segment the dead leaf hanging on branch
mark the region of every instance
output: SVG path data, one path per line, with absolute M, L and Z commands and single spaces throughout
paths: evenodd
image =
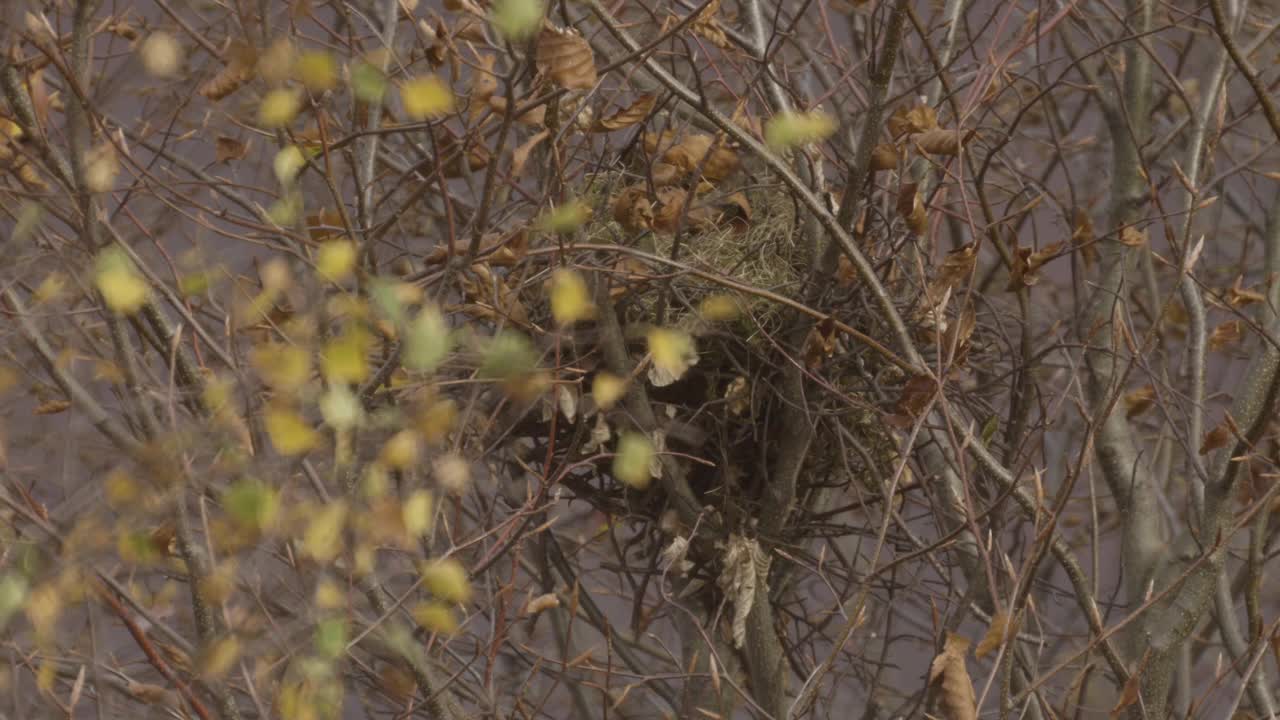
M 572 90 L 590 90 L 596 85 L 598 78 L 591 48 L 586 39 L 570 30 L 544 29 L 538 36 L 536 51 L 536 63 L 539 71 L 561 88 Z
M 625 108 L 607 117 L 597 120 L 591 129 L 595 132 L 606 132 L 621 129 L 642 123 L 647 119 L 656 103 L 656 96 L 647 94 L 641 96 Z
M 971 642 L 968 638 L 952 633 L 948 633 L 942 652 L 934 658 L 930 670 L 930 684 L 937 688 L 943 715 L 947 720 L 977 720 L 977 707 L 975 691 L 966 666 L 965 657 Z

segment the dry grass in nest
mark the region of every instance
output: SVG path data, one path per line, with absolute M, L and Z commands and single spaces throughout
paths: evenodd
M 751 220 L 744 225 L 726 224 L 711 230 L 686 230 L 681 236 L 677 261 L 692 268 L 717 274 L 741 284 L 789 296 L 803 279 L 801 248 L 797 245 L 795 232 L 795 205 L 781 185 L 757 185 L 740 189 L 747 197 L 751 210 Z M 588 242 L 609 243 L 634 236 L 611 219 L 612 198 L 624 187 L 636 181 L 618 173 L 607 173 L 591 177 L 581 199 L 598 210 L 587 231 Z M 693 306 L 705 295 L 726 291 L 723 287 L 709 281 L 687 275 L 677 278 L 676 287 Z M 638 247 L 666 258 L 672 258 L 677 242 L 671 233 L 652 233 L 639 238 Z M 745 310 L 760 320 L 778 311 L 770 301 L 747 295 L 739 298 Z M 718 190 L 699 197 L 698 203 L 716 204 L 731 192 Z M 657 292 L 637 299 L 643 307 L 657 302 Z M 656 275 L 668 273 L 669 267 L 651 268 Z M 680 321 L 678 313 L 672 320 Z

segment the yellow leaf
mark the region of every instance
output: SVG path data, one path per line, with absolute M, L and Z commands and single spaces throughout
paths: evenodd
M 228 635 L 214 643 L 203 655 L 200 665 L 200 673 L 203 678 L 209 680 L 216 680 L 226 675 L 239 658 L 240 654 L 240 642 L 233 636 Z
M 261 77 L 270 85 L 279 85 L 284 83 L 291 75 L 297 56 L 297 51 L 290 38 L 282 36 L 275 39 L 263 52 L 257 61 L 256 67 Z
M 447 492 L 456 495 L 462 494 L 470 484 L 470 466 L 462 456 L 454 452 L 449 452 L 437 458 L 433 464 L 433 474 L 440 487 Z
M 594 377 L 592 385 L 592 394 L 598 407 L 604 410 L 610 409 L 626 392 L 626 380 L 607 372 L 600 372 Z
M 715 294 L 704 298 L 700 307 L 700 313 L 703 319 L 710 321 L 730 321 L 736 319 L 739 313 L 739 307 L 737 301 L 732 295 L 724 294 Z
M 402 362 L 407 369 L 420 372 L 432 372 L 444 361 L 451 349 L 451 341 L 448 324 L 437 306 L 430 304 L 423 308 L 414 320 L 409 323 L 405 332 Z
M 406 499 L 402 507 L 402 519 L 407 533 L 415 538 L 425 535 L 431 529 L 434 502 L 431 493 L 425 490 L 417 490 Z
M 333 281 L 339 281 L 348 278 L 353 272 L 357 258 L 357 248 L 352 241 L 344 239 L 323 243 L 318 250 L 316 260 L 317 269 L 320 275 Z
M 403 430 L 392 436 L 383 446 L 380 453 L 380 459 L 388 467 L 401 470 L 409 468 L 417 462 L 419 455 L 419 444 L 415 433 L 409 430 Z
M 682 331 L 664 328 L 653 328 L 648 333 L 648 345 L 655 372 L 650 372 L 650 380 L 656 386 L 665 386 L 680 379 L 698 359 L 696 347 L 692 338 Z
M 439 445 L 446 439 L 455 422 L 458 410 L 455 401 L 446 399 L 429 404 L 419 413 L 416 419 L 415 426 L 425 440 L 432 445 Z
M 345 608 L 346 604 L 346 597 L 342 588 L 336 583 L 331 580 L 323 579 L 317 585 L 315 593 L 315 603 L 317 608 L 329 610 Z
M 149 296 L 150 287 L 125 253 L 114 245 L 100 252 L 96 264 L 95 283 L 108 307 L 116 313 L 128 315 L 135 312 L 145 304 Z
M 343 532 L 347 514 L 347 506 L 345 500 L 336 500 L 326 505 L 314 514 L 303 535 L 302 548 L 306 554 L 321 563 L 327 563 L 333 560 L 341 550 Z
M 327 52 L 314 50 L 304 52 L 298 57 L 294 70 L 297 77 L 307 89 L 313 92 L 321 92 L 333 89 L 337 86 L 339 77 L 337 64 L 332 55 Z
M 594 315 L 595 308 L 591 300 L 589 291 L 586 283 L 578 272 L 567 269 L 558 269 L 552 276 L 551 282 L 550 299 L 552 315 L 560 325 L 571 325 L 579 320 L 590 318 Z
M 314 448 L 320 442 L 319 434 L 294 411 L 284 407 L 274 406 L 268 408 L 264 414 L 264 421 L 267 432 L 274 446 L 280 454 L 290 456 L 304 453 Z
M 324 348 L 321 354 L 321 359 L 324 375 L 330 383 L 339 383 L 343 382 L 358 383 L 368 378 L 370 371 L 367 356 L 369 341 L 368 335 L 361 331 L 349 330 L 342 335 L 330 341 Z
M 455 559 L 447 558 L 424 564 L 421 570 L 423 581 L 432 594 L 444 601 L 452 603 L 465 603 L 471 598 L 472 592 L 467 576 L 466 570 Z
M 416 606 L 412 611 L 412 615 L 416 622 L 424 629 L 430 632 L 445 634 L 451 634 L 457 631 L 458 625 L 451 608 L 438 603 L 425 602 Z
M 537 221 L 538 227 L 544 231 L 565 234 L 571 233 L 586 222 L 591 216 L 591 210 L 587 205 L 579 200 L 571 200 L 543 214 Z
M 165 78 L 174 76 L 180 68 L 183 58 L 182 48 L 178 41 L 168 34 L 163 32 L 153 32 L 139 47 L 139 55 L 146 72 L 152 76 Z
M 273 161 L 273 171 L 278 181 L 283 185 L 288 185 L 294 181 L 301 170 L 305 167 L 307 160 L 302 148 L 296 145 L 291 145 L 277 152 Z
M 835 119 L 821 110 L 814 110 L 807 112 L 786 112 L 776 115 L 767 122 L 764 130 L 766 143 L 774 150 L 782 150 L 801 145 L 805 145 L 821 141 L 833 134 L 839 125 Z
M 363 408 L 359 400 L 345 383 L 331 384 L 319 401 L 319 405 L 323 418 L 328 425 L 340 431 L 349 430 L 357 425 L 363 417 Z
M 304 349 L 297 346 L 280 343 L 267 343 L 254 348 L 250 353 L 250 362 L 264 382 L 280 393 L 293 393 L 307 383 L 311 376 L 311 355 Z
M 502 36 L 514 42 L 526 40 L 539 30 L 544 12 L 544 3 L 540 0 L 494 0 L 491 13 L 491 23 Z
M 104 143 L 88 151 L 85 155 L 83 164 L 85 185 L 90 192 L 98 193 L 107 192 L 113 189 L 114 182 L 120 168 L 120 164 L 114 147 L 109 143 Z
M 259 107 L 258 116 L 259 125 L 267 129 L 276 129 L 288 126 L 295 118 L 301 109 L 302 105 L 302 96 L 297 90 L 281 88 L 269 91 L 264 97 Z
M 454 112 L 455 100 L 451 90 L 438 76 L 429 75 L 405 81 L 400 88 L 401 99 L 406 113 L 415 120 L 423 120 L 442 116 Z
M 638 490 L 643 490 L 648 487 L 652 479 L 650 468 L 654 455 L 653 445 L 646 436 L 633 432 L 627 432 L 620 435 L 613 463 L 613 474 L 621 481 Z

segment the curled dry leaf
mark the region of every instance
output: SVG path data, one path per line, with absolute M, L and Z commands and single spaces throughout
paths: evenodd
M 514 118 L 515 122 L 523 125 L 534 126 L 541 126 L 545 125 L 546 104 L 529 109 Z M 505 113 L 507 106 L 507 99 L 499 96 L 493 96 L 488 98 L 488 103 L 491 109 L 498 113 Z
M 198 92 L 209 100 L 218 101 L 230 95 L 250 81 L 253 77 L 257 60 L 256 53 L 252 47 L 242 43 L 234 43 L 227 54 L 224 67 L 199 87 Z
M 872 150 L 871 167 L 872 171 L 876 171 L 893 170 L 898 168 L 899 164 L 898 150 L 896 146 L 890 143 L 880 143 Z
M 954 287 L 963 284 L 975 268 L 977 248 L 976 243 L 971 242 L 949 252 L 944 259 L 936 277 L 932 284 L 936 286 Z
M 971 304 L 966 304 L 959 314 L 956 322 L 947 325 L 943 340 L 943 346 L 944 350 L 955 347 L 953 359 L 954 364 L 961 365 L 965 364 L 970 345 L 970 339 L 976 327 L 976 312 Z
M 937 688 L 939 692 L 940 705 L 946 720 L 977 720 L 977 707 L 975 691 L 966 666 L 965 657 L 971 642 L 968 638 L 952 633 L 948 633 L 942 652 L 934 658 L 930 668 L 930 684 Z
M 735 192 L 716 204 L 717 216 L 714 223 L 718 226 L 730 225 L 735 231 L 743 232 L 749 227 L 752 216 L 752 210 L 749 200 L 743 192 Z
M 806 367 L 813 369 L 817 367 L 826 359 L 834 354 L 837 344 L 837 327 L 833 318 L 828 317 L 813 326 L 805 338 L 802 354 Z
M 963 140 L 968 134 L 958 130 L 946 130 L 937 128 L 911 135 L 911 142 L 924 154 L 953 156 L 958 154 Z
M 549 136 L 549 131 L 544 129 L 527 140 L 513 151 L 511 167 L 511 176 L 514 178 L 519 178 L 531 154 L 532 150 Z
M 745 377 L 739 376 L 731 381 L 726 389 L 724 397 L 732 414 L 736 416 L 742 416 L 750 407 L 750 390 Z
M 1243 276 L 1238 276 L 1232 286 L 1226 290 L 1225 296 L 1229 305 L 1234 308 L 1242 307 L 1256 303 L 1262 302 L 1266 299 L 1262 293 L 1242 286 Z
M 657 208 L 653 220 L 653 228 L 659 232 L 673 233 L 680 229 L 706 230 L 715 226 L 715 211 L 710 207 L 695 204 L 686 210 L 686 205 L 689 201 L 691 192 L 674 187 L 665 187 L 658 190 L 657 199 Z
M 230 137 L 220 136 L 215 139 L 215 163 L 222 163 L 243 158 L 248 154 L 249 144 Z
M 470 88 L 470 98 L 472 102 L 472 108 L 471 113 L 473 118 L 479 114 L 498 89 L 498 80 L 494 68 L 497 55 L 491 54 L 481 55 L 477 66 L 472 69 Z
M 1227 423 L 1225 421 L 1206 433 L 1204 437 L 1199 451 L 1199 455 L 1204 456 L 1213 451 L 1227 446 L 1231 440 L 1232 434 Z
M 1141 230 L 1133 226 L 1126 226 L 1120 232 L 1118 239 L 1120 243 L 1129 247 L 1140 247 L 1146 245 L 1147 241 L 1147 234 L 1145 230 Z
M 904 104 L 899 106 L 890 117 L 887 122 L 888 128 L 892 137 L 897 138 L 907 134 L 922 133 L 937 128 L 937 114 L 933 108 L 923 104 L 908 106 Z
M 888 423 L 897 427 L 909 427 L 921 415 L 931 402 L 937 390 L 937 385 L 931 377 L 924 375 L 913 375 L 904 385 L 896 405 L 894 414 L 887 418 Z
M 1073 246 L 1080 251 L 1086 267 L 1090 267 L 1098 261 L 1099 253 L 1095 244 L 1095 236 L 1091 217 L 1083 208 L 1076 208 L 1074 212 L 1071 242 Z
M 1243 336 L 1244 323 L 1240 320 L 1233 320 L 1224 323 L 1215 328 L 1208 339 L 1208 347 L 1212 350 L 1220 350 L 1230 345 L 1237 343 Z
M 656 104 L 656 95 L 647 94 L 641 96 L 625 108 L 609 116 L 597 120 L 592 127 L 593 132 L 604 132 L 616 130 L 639 124 L 646 120 Z
M 712 182 L 718 182 L 731 176 L 739 169 L 740 163 L 737 153 L 724 146 L 723 141 L 706 134 L 695 133 L 689 135 L 665 152 L 661 158 L 662 162 L 672 165 L 687 173 L 700 170 L 703 177 Z
M 997 650 L 1004 644 L 1008 638 L 1015 637 L 1018 629 L 1018 623 L 1011 622 L 1007 612 L 998 612 L 993 618 L 988 631 L 975 649 L 975 657 L 980 659 Z
M 1009 282 L 1006 289 L 1012 291 L 1035 285 L 1039 279 L 1039 269 L 1059 252 L 1065 245 L 1065 241 L 1060 241 L 1034 252 L 1031 248 L 1015 247 L 1010 270 Z
M 920 195 L 917 183 L 903 183 L 897 201 L 897 210 L 904 219 L 908 228 L 916 235 L 923 235 L 927 228 L 927 214 Z
M 690 26 L 691 31 L 709 41 L 721 49 L 729 49 L 731 45 L 725 32 L 720 26 L 716 17 L 720 7 L 720 0 L 711 0 L 692 22 Z
M 538 37 L 536 48 L 536 63 L 539 71 L 545 75 L 555 84 L 562 88 L 572 90 L 589 90 L 595 86 L 598 79 L 591 47 L 585 38 L 572 31 L 544 28 Z
M 1123 400 L 1126 410 L 1126 419 L 1131 419 L 1148 411 L 1153 405 L 1156 398 L 1156 393 L 1153 385 L 1147 385 L 1125 394 Z
M 757 592 L 767 592 L 765 586 L 771 559 L 765 554 L 756 541 L 735 534 L 730 536 L 722 561 L 723 568 L 717 579 L 717 584 L 733 604 L 732 634 L 735 647 L 742 648 L 746 638 L 746 626 Z
M 625 229 L 631 232 L 638 232 L 644 230 L 652 229 L 654 221 L 654 214 L 652 204 L 644 187 L 640 185 L 634 185 L 623 189 L 613 201 L 612 212 L 613 219 Z
M 536 615 L 546 610 L 560 607 L 560 601 L 558 596 L 554 593 L 547 593 L 531 599 L 524 608 L 524 615 L 529 616 Z

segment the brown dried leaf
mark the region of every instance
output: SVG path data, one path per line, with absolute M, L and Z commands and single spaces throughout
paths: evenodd
M 514 118 L 515 122 L 525 125 L 534 126 L 541 126 L 545 125 L 546 104 L 544 104 L 530 109 Z M 507 106 L 507 99 L 499 96 L 492 96 L 488 98 L 488 105 L 497 113 L 505 113 Z
M 1120 717 L 1126 713 L 1126 709 L 1135 704 L 1140 697 L 1142 673 L 1138 672 L 1133 672 L 1123 687 L 1122 692 L 1110 714 L 1110 718 L 1113 720 Z
M 977 248 L 976 243 L 971 242 L 949 252 L 944 259 L 933 284 L 937 286 L 953 287 L 963 284 L 973 271 L 976 265 L 976 256 Z
M 1147 241 L 1147 234 L 1145 230 L 1138 229 L 1133 226 L 1126 226 L 1120 232 L 1118 239 L 1119 242 L 1129 247 L 1140 247 L 1146 245 Z
M 1206 433 L 1202 441 L 1199 453 L 1202 457 L 1213 451 L 1227 446 L 1232 438 L 1231 430 L 1227 422 L 1225 421 Z
M 1256 303 L 1265 301 L 1265 296 L 1261 293 L 1251 289 L 1247 289 L 1242 286 L 1242 276 L 1236 279 L 1232 287 L 1228 288 L 1226 292 L 1227 303 L 1234 308 L 1242 307 Z
M 218 136 L 215 141 L 215 163 L 221 163 L 234 160 L 238 160 L 246 156 L 249 148 L 249 144 L 234 138 L 222 136 Z
M 472 69 L 470 88 L 470 98 L 472 102 L 472 116 L 474 117 L 481 112 L 483 107 L 496 92 L 498 88 L 498 79 L 494 69 L 496 54 L 486 54 L 479 57 L 478 66 Z
M 640 185 L 634 185 L 623 189 L 613 201 L 612 212 L 612 218 L 625 229 L 631 232 L 638 232 L 644 230 L 652 229 L 654 221 L 654 214 L 652 204 L 644 187 Z
M 914 234 L 922 236 L 927 229 L 927 214 L 918 190 L 918 183 L 904 183 L 898 196 L 897 205 L 898 212 L 904 219 L 908 228 Z
M 125 688 L 129 695 L 140 702 L 149 705 L 161 706 L 176 709 L 180 707 L 181 703 L 176 693 L 160 686 L 132 681 L 129 681 Z
M 53 399 L 40 404 L 33 410 L 33 414 L 38 415 L 46 415 L 57 414 L 68 410 L 71 406 L 70 401 L 63 399 Z
M 835 275 L 837 282 L 844 287 L 852 287 L 858 280 L 858 274 L 856 269 L 851 260 L 846 255 L 842 254 L 838 257 L 837 264 L 837 269 Z
M 1244 323 L 1240 320 L 1233 320 L 1221 324 L 1213 330 L 1208 340 L 1208 347 L 1212 350 L 1220 350 L 1230 345 L 1237 343 L 1243 336 Z
M 1091 217 L 1083 208 L 1076 208 L 1074 212 L 1073 225 L 1071 240 L 1073 247 L 1079 250 L 1087 269 L 1098 261 L 1099 255 L 1095 242 L 1095 236 Z
M 934 658 L 930 670 L 930 683 L 939 689 L 940 704 L 946 720 L 977 720 L 977 703 L 973 685 L 966 666 L 965 659 L 971 640 L 953 633 L 948 633 L 942 652 Z
M 746 195 L 742 192 L 734 192 L 716 205 L 717 215 L 714 223 L 718 226 L 730 225 L 735 231 L 741 232 L 749 228 L 752 215 L 751 205 Z
M 948 324 L 943 339 L 943 346 L 944 350 L 955 347 L 953 362 L 959 365 L 965 364 L 970 345 L 970 339 L 976 327 L 976 312 L 971 304 L 967 304 L 961 311 L 955 322 Z
M 894 170 L 898 168 L 899 164 L 898 150 L 896 146 L 890 143 L 880 143 L 872 150 L 871 167 L 872 171 Z
M 511 176 L 514 178 L 519 178 L 534 148 L 549 136 L 549 131 L 544 129 L 527 140 L 513 151 L 511 167 Z
M 712 0 L 692 22 L 690 26 L 691 31 L 709 41 L 721 49 L 729 49 L 731 45 L 725 32 L 720 26 L 716 17 L 720 6 L 720 0 Z
M 693 205 L 686 211 L 685 207 L 690 197 L 689 191 L 674 187 L 664 187 L 657 190 L 657 209 L 654 214 L 653 228 L 659 232 L 673 233 L 680 228 L 682 217 L 684 228 L 698 230 L 711 229 L 715 223 L 715 213 L 713 209 L 704 205 Z
M 463 40 L 476 43 L 487 43 L 484 30 L 485 24 L 476 15 L 465 14 L 459 17 L 452 30 L 451 35 L 456 40 Z
M 946 130 L 937 128 L 911 135 L 911 140 L 918 149 L 923 153 L 935 155 L 954 156 L 959 154 L 960 149 L 963 138 L 961 130 Z
M 678 144 L 666 151 L 662 157 L 662 161 L 678 167 L 686 173 L 696 172 L 700 167 L 702 176 L 713 182 L 718 182 L 731 176 L 739 169 L 740 162 L 737 154 L 709 135 L 696 133 L 686 137 Z
M 802 351 L 802 355 L 806 365 L 811 369 L 818 367 L 823 360 L 833 355 L 836 348 L 836 338 L 837 328 L 833 318 L 828 317 L 812 327 L 805 339 Z
M 1148 411 L 1153 405 L 1156 398 L 1156 393 L 1153 385 L 1146 385 L 1123 395 L 1123 402 L 1126 409 L 1126 419 L 1131 419 Z
M 989 629 L 975 650 L 975 657 L 980 659 L 1004 645 L 1007 638 L 1015 637 L 1018 629 L 1017 623 L 1011 623 L 1007 612 L 1002 611 L 993 617 Z
M 931 377 L 924 375 L 914 375 L 904 384 L 895 408 L 897 415 L 908 420 L 908 424 L 920 415 L 933 399 L 937 388 L 935 381 Z
M 1066 246 L 1066 241 L 1060 241 L 1046 246 L 1030 254 L 1027 260 L 1031 272 L 1036 272 L 1046 263 L 1061 253 Z
M 657 99 L 655 95 L 647 94 L 641 96 L 625 108 L 614 114 L 596 121 L 592 128 L 593 132 L 604 132 L 616 130 L 632 126 L 644 122 L 652 111 Z
M 888 126 L 891 136 L 895 139 L 905 134 L 911 134 L 920 133 L 937 128 L 937 114 L 933 108 L 923 104 L 908 106 L 904 104 L 899 106 L 887 121 Z
M 209 100 L 218 101 L 233 93 L 253 78 L 257 60 L 255 51 L 252 47 L 242 43 L 234 43 L 227 54 L 225 66 L 211 78 L 201 85 L 198 92 Z
M 538 36 L 536 50 L 536 63 L 539 71 L 561 88 L 573 90 L 589 90 L 595 86 L 598 79 L 591 47 L 585 38 L 575 32 L 544 28 Z

